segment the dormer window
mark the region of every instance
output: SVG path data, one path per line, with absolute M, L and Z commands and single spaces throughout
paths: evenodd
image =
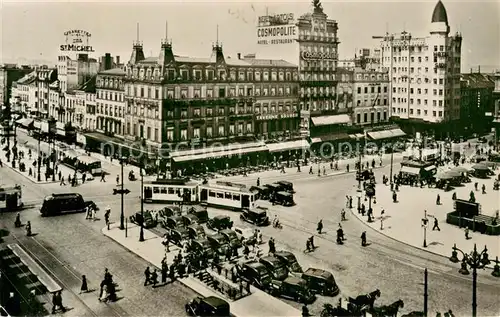
M 283 72 L 279 72 L 279 81 L 284 81 L 284 73 Z
M 188 71 L 186 70 L 181 70 L 181 79 L 184 80 L 188 80 Z
M 255 72 L 255 79 L 256 81 L 260 81 L 261 79 L 261 73 L 259 72 Z
M 263 79 L 264 81 L 268 81 L 269 79 L 269 72 L 264 72 L 263 75 Z
M 245 73 L 242 71 L 240 71 L 238 76 L 238 80 L 240 81 L 244 81 L 245 79 Z
M 198 81 L 202 80 L 202 75 L 201 70 L 195 70 L 194 72 L 194 76 L 195 80 L 199 80 Z
M 272 81 L 276 81 L 277 79 L 277 73 L 276 72 L 272 72 L 271 75 L 271 79 Z
M 231 72 L 230 70 L 230 79 L 232 80 L 236 80 L 236 71 L 232 70 Z

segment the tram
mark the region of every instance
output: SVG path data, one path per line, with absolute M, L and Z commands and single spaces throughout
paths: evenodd
M 0 185 L 0 209 L 10 211 L 18 209 L 23 206 L 22 197 L 22 189 L 21 185 Z
M 185 179 L 159 179 L 154 181 L 145 181 L 143 188 L 143 198 L 145 203 L 163 202 L 168 203 L 194 203 L 198 201 L 198 184 Z
M 244 185 L 227 182 L 221 182 L 219 181 L 214 184 L 204 184 L 199 186 L 200 196 L 200 202 L 209 205 L 224 208 L 235 210 L 240 210 L 254 207 L 256 199 L 256 194 L 252 192 Z
M 86 155 L 81 155 L 77 157 L 78 162 L 78 169 L 83 171 L 88 172 L 94 176 L 97 176 L 102 174 L 103 173 L 102 168 L 102 162 L 96 158 Z

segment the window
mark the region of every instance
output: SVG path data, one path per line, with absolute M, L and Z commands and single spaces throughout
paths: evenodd
M 436 111 L 433 111 L 433 116 L 436 117 Z
M 229 135 L 234 135 L 235 131 L 235 127 L 234 124 L 231 124 L 229 127 Z
M 154 141 L 157 142 L 158 142 L 159 133 L 159 129 L 157 128 L 155 128 L 154 135 Z
M 212 126 L 211 128 L 210 126 L 206 128 L 206 136 L 207 138 L 211 138 L 212 136 Z
M 184 80 L 188 80 L 188 71 L 186 70 L 181 70 L 181 79 Z
M 151 139 L 151 127 L 147 127 L 147 139 Z
M 225 130 L 224 126 L 219 126 L 218 129 L 218 136 L 225 136 Z
M 181 141 L 186 141 L 187 139 L 187 129 L 182 129 L 181 132 Z
M 211 108 L 207 108 L 206 111 L 206 116 L 213 116 L 213 109 Z
M 198 139 L 196 138 L 200 138 L 200 129 L 201 128 L 197 127 L 193 129 L 193 138 Z
M 194 72 L 194 76 L 196 80 L 201 80 L 202 78 L 201 70 L 195 70 Z
M 247 133 L 251 133 L 252 131 L 252 123 L 247 123 L 246 127 L 246 131 Z
M 360 94 L 361 94 L 361 87 L 358 87 L 357 89 L 357 93 Z
M 195 109 L 193 109 L 193 116 L 196 117 L 200 117 L 201 115 L 201 109 L 197 108 Z
M 214 79 L 214 71 L 212 70 L 207 70 L 207 79 L 211 81 Z

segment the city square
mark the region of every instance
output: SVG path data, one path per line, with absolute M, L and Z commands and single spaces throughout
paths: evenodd
M 473 41 L 451 26 L 456 22 L 441 0 L 425 8 L 425 37 L 414 37 L 406 31 L 380 36 L 373 34 L 374 48 L 357 50 L 354 57 L 340 55 L 344 28 L 331 12 L 335 5 L 317 0 L 299 5 L 301 11 L 250 6 L 227 13 L 235 27 L 253 15 L 256 53 L 236 53 L 219 38 L 229 30 L 227 24 L 217 25 L 210 58 L 176 55 L 182 41 L 164 23 L 159 55 L 146 55 L 140 25 L 136 25 L 130 61 L 110 54 L 93 54 L 99 43 L 88 30 L 68 29 L 59 45 L 56 66 L 5 64 L 2 68 L 0 175 L 0 241 L 1 315 L 134 316 L 494 316 L 500 315 L 499 164 L 497 125 L 500 121 L 500 72 L 482 70 L 463 72 L 464 65 L 473 65 L 463 51 Z

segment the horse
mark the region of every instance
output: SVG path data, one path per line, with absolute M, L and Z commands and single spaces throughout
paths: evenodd
M 349 297 L 349 303 L 350 303 L 356 306 L 364 308 L 365 308 L 367 305 L 369 309 L 373 309 L 374 303 L 377 298 L 381 296 L 381 292 L 378 288 L 376 290 L 372 292 L 365 295 L 360 295 L 355 298 L 356 299 Z M 360 309 L 361 311 L 365 309 Z
M 380 317 L 396 317 L 399 309 L 404 307 L 404 303 L 400 298 L 399 300 L 393 303 L 392 304 L 374 308 L 369 312 L 371 312 L 373 316 Z

